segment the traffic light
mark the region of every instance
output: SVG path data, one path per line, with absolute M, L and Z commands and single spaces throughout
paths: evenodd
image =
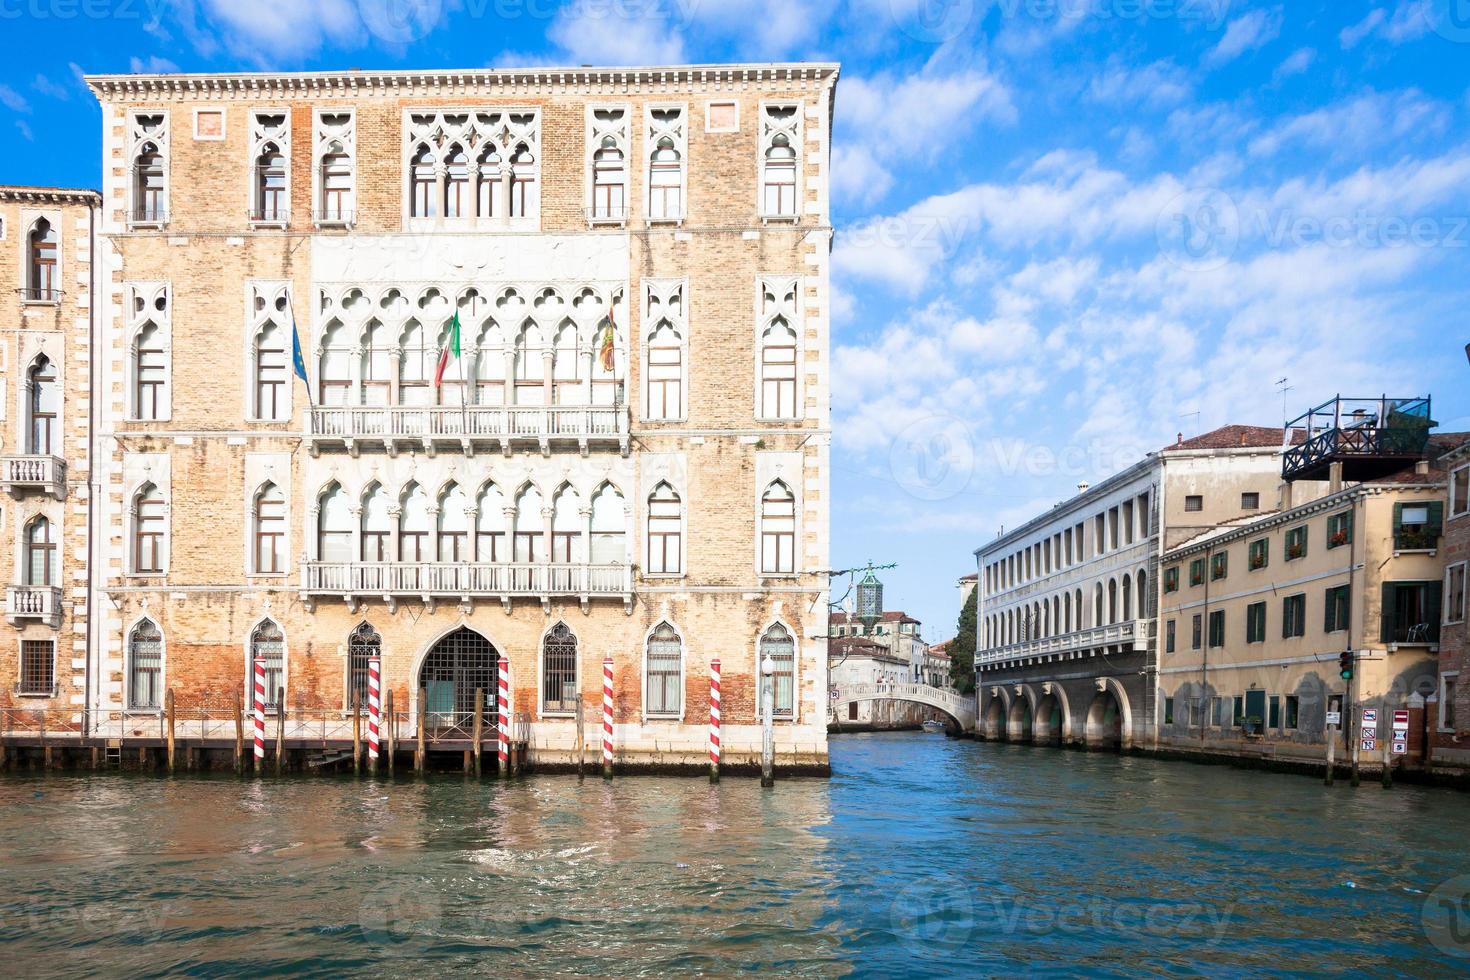
M 1344 651 L 1339 656 L 1340 677 L 1345 680 L 1352 680 L 1354 672 L 1354 654 L 1350 651 Z

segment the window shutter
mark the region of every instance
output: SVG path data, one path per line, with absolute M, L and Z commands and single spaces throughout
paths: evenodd
M 1282 613 L 1282 638 L 1289 638 L 1291 635 L 1290 631 L 1291 615 L 1291 597 L 1283 598 Z
M 1402 521 L 1403 503 L 1395 503 L 1393 514 L 1393 532 L 1396 540 L 1400 537 L 1402 532 Z
M 1439 641 L 1442 615 L 1443 589 L 1443 582 L 1429 582 L 1424 584 L 1426 595 L 1426 621 L 1429 625 L 1430 641 L 1435 642 Z
M 1429 503 L 1428 508 L 1428 531 L 1432 534 L 1436 535 L 1441 532 L 1443 527 L 1444 505 L 1443 501 L 1434 501 Z
M 1397 583 L 1383 583 L 1382 588 L 1381 633 L 1381 642 L 1388 643 L 1393 642 L 1396 631 L 1396 605 Z M 1399 523 L 1399 509 L 1401 505 L 1395 505 L 1395 522 L 1396 530 Z
M 1324 626 L 1324 632 L 1332 632 L 1335 625 L 1334 619 L 1335 609 L 1335 602 L 1336 588 L 1327 588 L 1325 595 Z

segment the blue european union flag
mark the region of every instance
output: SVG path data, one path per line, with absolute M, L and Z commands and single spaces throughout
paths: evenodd
M 292 313 L 292 355 L 294 372 L 305 384 L 309 404 L 311 404 L 311 395 L 310 384 L 307 376 L 306 369 L 293 308 Z

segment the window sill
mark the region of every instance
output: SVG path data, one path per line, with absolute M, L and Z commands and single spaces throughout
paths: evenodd
M 285 220 L 256 220 L 252 219 L 248 223 L 250 230 L 287 230 L 289 227 L 289 219 Z
M 163 221 L 129 221 L 126 228 L 130 231 L 145 231 L 149 230 L 158 231 L 162 231 L 167 227 L 167 223 Z
M 626 228 L 628 219 L 624 218 L 604 217 L 606 218 L 588 218 L 588 224 L 589 228 Z
M 60 299 L 59 297 L 50 299 L 32 298 L 23 298 L 20 304 L 24 307 L 56 307 L 60 305 Z
M 799 578 L 801 573 L 797 572 L 772 572 L 762 571 L 758 573 L 760 578 L 765 579 L 795 580 Z
M 678 217 L 650 217 L 646 219 L 646 223 L 650 226 L 682 226 L 685 220 L 683 215 Z
M 1438 548 L 1395 548 L 1393 553 L 1395 557 L 1406 555 L 1418 555 L 1435 556 L 1438 552 Z
M 542 719 L 552 719 L 567 720 L 576 718 L 576 710 L 559 710 L 555 711 L 545 710 L 541 710 L 538 715 Z
M 54 688 L 48 692 L 26 691 L 16 690 L 13 695 L 18 698 L 34 700 L 49 700 L 57 697 L 58 693 Z
M 168 572 L 152 572 L 154 571 L 143 572 L 133 571 L 125 573 L 124 577 L 130 579 L 136 580 L 157 581 L 164 581 L 167 577 Z
M 137 717 L 160 717 L 164 714 L 161 708 L 148 708 L 126 707 L 123 711 L 124 718 Z
M 640 577 L 646 580 L 676 581 L 686 578 L 686 572 L 675 572 L 653 573 L 643 573 Z
M 325 230 L 332 229 L 341 230 L 354 228 L 354 222 L 346 219 L 318 219 L 314 221 L 314 226 L 319 229 Z
M 673 723 L 682 724 L 684 720 L 683 716 L 671 714 L 669 715 L 645 715 L 642 720 L 646 723 Z
M 265 579 L 275 581 L 281 581 L 288 580 L 291 574 L 289 571 L 277 572 L 260 572 L 250 571 L 245 574 L 248 579 Z
M 800 215 L 786 215 L 761 215 L 761 220 L 763 224 L 784 224 L 795 225 L 800 223 Z

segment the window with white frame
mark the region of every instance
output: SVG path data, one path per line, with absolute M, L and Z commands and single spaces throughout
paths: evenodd
M 24 585 L 36 587 L 51 587 L 59 584 L 59 574 L 57 566 L 57 543 L 51 522 L 45 516 L 38 516 L 27 525 L 24 534 Z
M 151 482 L 143 485 L 134 495 L 132 503 L 133 534 L 132 549 L 132 570 L 134 574 L 143 575 L 163 574 L 166 565 L 167 553 L 167 516 L 165 499 L 160 489 Z
M 349 638 L 348 649 L 348 663 L 347 704 L 343 706 L 350 709 L 355 707 L 359 711 L 368 706 L 370 690 L 369 681 L 370 665 L 373 660 L 381 658 L 381 638 L 375 629 L 366 621 L 358 625 Z
M 127 660 L 127 706 L 129 710 L 142 711 L 157 710 L 161 705 L 162 671 L 162 635 L 158 626 L 149 619 L 144 619 L 137 624 L 129 634 L 126 650 Z
M 272 713 L 279 710 L 285 681 L 285 652 L 284 637 L 280 628 L 274 621 L 267 619 L 258 624 L 252 632 L 249 641 L 249 672 L 247 676 L 247 690 L 251 692 L 251 705 L 255 703 L 257 664 L 261 669 L 264 690 L 261 692 L 264 710 Z
M 588 166 L 590 190 L 590 205 L 589 218 L 593 223 L 602 222 L 621 223 L 627 216 L 628 157 L 630 144 L 628 110 L 625 106 L 595 106 L 588 107 L 587 128 Z
M 682 528 L 683 516 L 681 498 L 668 482 L 660 482 L 649 495 L 647 511 L 647 543 L 648 553 L 646 570 L 647 574 L 664 575 L 683 574 Z
M 683 281 L 645 281 L 644 321 L 645 325 L 645 371 L 646 381 L 645 414 L 650 421 L 669 421 L 683 419 L 686 413 L 687 323 Z
M 648 198 L 647 215 L 649 221 L 682 221 L 686 214 L 685 190 L 686 186 L 687 124 L 685 107 L 680 106 L 649 106 L 646 110 L 646 145 Z
M 499 488 L 492 482 L 485 485 L 477 499 L 475 560 L 479 562 L 500 562 L 508 560 L 510 556 L 507 545 L 505 499 Z
M 400 499 L 400 507 L 398 523 L 398 562 L 425 563 L 434 561 L 430 540 L 434 530 L 434 523 L 429 512 L 429 497 L 418 482 L 410 482 L 404 489 Z
M 171 350 L 170 335 L 170 298 L 168 285 L 138 283 L 129 285 L 128 334 L 130 338 L 127 399 L 130 419 L 141 421 L 161 421 L 169 418 L 171 409 L 169 378 Z
M 789 630 L 780 624 L 773 624 L 763 635 L 758 646 L 757 672 L 760 678 L 757 707 L 758 716 L 764 709 L 765 690 L 768 683 L 773 686 L 773 718 L 777 720 L 791 720 L 794 716 L 795 641 Z M 767 677 L 764 667 L 767 659 L 771 661 L 772 673 Z
M 1450 474 L 1449 485 L 1449 513 L 1451 518 L 1464 516 L 1470 513 L 1470 466 L 1465 466 L 1455 470 Z
M 1456 700 L 1458 684 L 1458 672 L 1447 672 L 1440 675 L 1440 686 L 1438 702 L 1439 706 L 1438 728 L 1441 732 L 1454 732 L 1458 730 L 1457 723 Z
M 766 574 L 793 574 L 795 570 L 796 522 L 796 503 L 794 494 L 784 482 L 776 480 L 767 487 L 761 498 L 760 511 L 761 573 Z
M 51 639 L 38 640 L 24 640 L 20 641 L 19 674 L 15 691 L 20 695 L 51 696 L 55 695 L 55 641 Z
M 289 325 L 292 319 L 290 289 L 285 283 L 251 283 L 250 288 L 247 335 L 251 341 L 247 353 L 249 384 L 246 409 L 247 417 L 254 421 L 276 422 L 290 420 Z
M 675 719 L 681 716 L 683 703 L 682 682 L 682 643 L 678 633 L 668 622 L 660 622 L 649 637 L 646 645 L 645 666 L 646 699 L 645 708 L 648 717 Z
M 533 109 L 482 110 L 409 111 L 405 128 L 406 214 L 410 219 L 477 226 L 532 227 L 540 223 L 540 113 Z
M 440 495 L 436 532 L 438 562 L 460 562 L 470 560 L 469 523 L 468 512 L 471 503 L 457 482 L 451 482 Z
M 251 185 L 250 220 L 256 224 L 284 226 L 289 222 L 290 200 L 289 196 L 290 120 L 289 114 L 283 110 L 255 111 L 251 117 Z
M 317 559 L 323 562 L 345 563 L 352 560 L 353 528 L 352 508 L 340 484 L 333 481 L 319 499 L 317 516 L 318 536 Z
M 800 323 L 799 278 L 764 278 L 759 281 L 758 314 L 757 376 L 756 413 L 758 418 L 774 420 L 797 420 L 800 416 L 799 376 L 801 352 L 796 325 Z
M 26 271 L 24 288 L 22 296 L 26 302 L 49 303 L 57 301 L 60 294 L 60 283 L 59 240 L 56 230 L 48 219 L 42 217 L 34 222 L 26 239 Z
M 136 112 L 130 116 L 129 132 L 130 200 L 128 210 L 129 224 L 136 226 L 160 226 L 168 220 L 169 187 L 168 181 L 169 126 L 167 113 L 151 112 Z
M 328 322 L 321 336 L 318 359 L 318 404 L 326 408 L 350 405 L 353 386 L 351 363 L 353 347 L 346 328 L 340 321 L 333 319 Z M 381 380 L 384 387 L 391 386 L 391 348 L 385 351 L 374 350 L 375 359 L 370 363 L 382 376 Z M 364 350 L 365 385 L 370 354 Z
M 392 546 L 393 525 L 388 493 L 380 483 L 375 482 L 368 487 L 363 496 L 360 519 L 360 552 L 362 561 L 376 563 L 394 561 Z
M 542 712 L 558 714 L 576 712 L 579 702 L 577 683 L 577 637 L 564 622 L 557 622 L 543 639 L 542 662 Z
M 1467 581 L 1467 562 L 1460 562 L 1449 566 L 1446 570 L 1446 580 L 1444 596 L 1444 620 L 1445 624 L 1461 623 L 1465 621 L 1467 613 L 1466 605 Z
M 611 484 L 604 483 L 594 494 L 592 500 L 590 561 L 595 564 L 622 564 L 627 562 L 627 507 L 621 492 Z
M 558 490 L 553 499 L 552 516 L 552 536 L 550 552 L 550 559 L 553 563 L 570 564 L 582 564 L 585 560 L 583 527 L 584 521 L 581 510 L 581 499 L 575 488 L 564 486 Z
M 513 543 L 513 561 L 520 563 L 530 563 L 546 560 L 543 539 L 545 531 L 545 520 L 542 514 L 543 499 L 539 490 L 534 485 L 526 485 L 516 499 L 514 518 Z
M 764 104 L 761 109 L 760 143 L 761 215 L 768 219 L 796 219 L 799 215 L 799 185 L 798 181 L 801 109 L 798 103 Z
M 317 196 L 316 221 L 323 225 L 347 225 L 355 221 L 355 113 L 351 111 L 319 111 L 316 115 L 314 140 Z
M 61 404 L 61 389 L 56 369 L 48 357 L 43 354 L 36 357 L 27 375 L 27 426 L 26 453 L 34 455 L 58 455 L 61 447 L 61 433 L 59 427 L 59 416 Z
M 280 488 L 273 482 L 267 482 L 258 491 L 253 499 L 252 528 L 252 561 L 254 573 L 264 575 L 284 574 L 287 570 L 286 543 L 287 516 L 285 498 Z

